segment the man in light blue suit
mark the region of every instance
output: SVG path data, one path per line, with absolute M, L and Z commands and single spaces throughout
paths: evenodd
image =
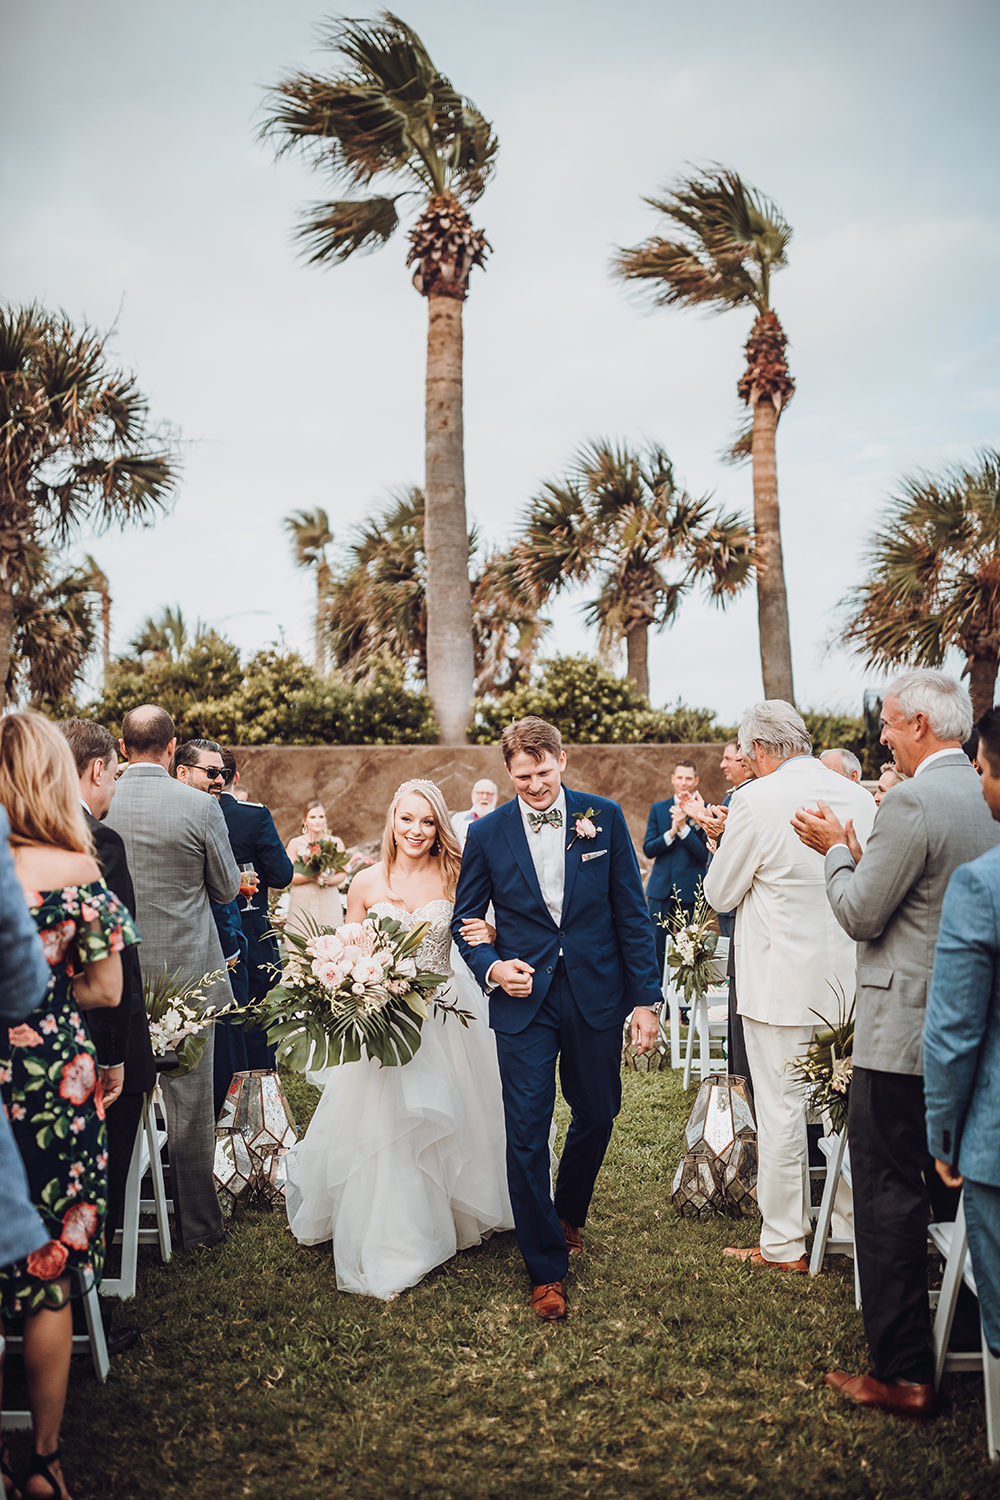
M 983 1326 L 991 1353 L 1000 1357 L 1000 846 L 957 869 L 950 879 L 943 907 L 924 1028 L 924 1072 L 928 1144 L 943 1182 L 953 1187 L 964 1185 L 966 1222 Z M 995 821 L 1000 822 L 1000 709 L 993 708 L 977 724 L 983 795 Z

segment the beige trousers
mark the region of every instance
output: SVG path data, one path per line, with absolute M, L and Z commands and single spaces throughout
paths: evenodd
M 759 1246 L 766 1260 L 791 1262 L 805 1255 L 806 1237 L 810 1232 L 807 1126 L 807 1104 L 804 1087 L 791 1073 L 788 1064 L 810 1044 L 815 1029 L 811 1026 L 778 1026 L 743 1018 L 744 1035 L 753 1081 L 758 1133 L 758 1202 L 763 1219 Z M 834 1237 L 850 1237 L 851 1196 L 842 1178 L 837 1193 L 831 1232 Z

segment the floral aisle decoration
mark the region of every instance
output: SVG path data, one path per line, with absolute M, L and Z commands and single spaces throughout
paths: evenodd
M 431 1013 L 456 1016 L 466 1026 L 473 1015 L 436 997 L 448 977 L 418 968 L 415 954 L 432 924 L 423 922 L 408 930 L 394 917 L 368 915 L 364 921 L 332 929 L 301 913 L 297 926 L 283 933 L 288 960 L 280 982 L 265 998 L 258 1015 L 280 1060 L 296 1072 L 360 1060 L 363 1050 L 383 1066 L 405 1065 L 419 1049 L 421 1026 Z
M 225 977 L 226 970 L 213 971 L 197 979 L 183 979 L 180 968 L 171 975 L 165 973 L 144 981 L 143 989 L 153 1053 L 161 1071 L 169 1071 L 174 1079 L 191 1072 L 198 1065 L 205 1045 L 207 1027 L 222 1017 L 245 1016 L 252 1014 L 244 1007 L 238 1007 L 233 999 L 220 1006 L 205 1006 L 208 991 Z
M 713 924 L 714 915 L 700 888 L 690 921 L 676 893 L 674 899 L 674 910 L 666 919 L 659 917 L 660 924 L 668 929 L 667 965 L 673 971 L 674 985 L 689 1005 L 694 998 L 704 996 L 711 987 L 720 981 L 716 957 L 719 935 Z
M 830 984 L 838 1002 L 838 1015 L 835 1023 L 813 1010 L 820 1024 L 806 1052 L 792 1064 L 792 1073 L 805 1087 L 810 1106 L 815 1110 L 827 1113 L 833 1132 L 840 1134 L 847 1130 L 850 1086 L 853 1068 L 852 1056 L 855 1025 L 855 999 L 848 1002 L 842 986 Z

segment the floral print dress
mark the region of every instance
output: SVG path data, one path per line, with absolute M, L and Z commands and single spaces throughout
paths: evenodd
M 0 1032 L 0 1095 L 26 1168 L 31 1198 L 51 1236 L 47 1244 L 20 1261 L 0 1269 L 0 1310 L 7 1319 L 61 1305 L 66 1298 L 56 1282 L 68 1276 L 73 1294 L 88 1292 L 102 1268 L 107 1169 L 106 1131 L 95 1049 L 69 983 L 83 964 L 97 961 L 140 941 L 131 915 L 100 879 L 88 885 L 27 894 L 51 973 L 45 996 L 24 1023 Z

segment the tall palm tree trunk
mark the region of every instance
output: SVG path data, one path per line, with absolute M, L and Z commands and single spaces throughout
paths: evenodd
M 105 688 L 107 687 L 110 664 L 110 623 L 111 597 L 106 587 L 101 593 L 102 647 L 103 680 Z
M 14 638 L 14 611 L 12 591 L 7 587 L 5 582 L 0 581 L 0 711 L 7 705 L 6 687 Z
M 317 562 L 316 571 L 317 596 L 314 637 L 315 645 L 315 671 L 323 678 L 326 674 L 327 648 L 326 628 L 329 611 L 330 569 L 324 558 L 320 557 Z
M 649 620 L 644 618 L 631 623 L 626 630 L 627 660 L 627 674 L 637 689 L 648 701 L 649 693 L 648 662 L 648 642 Z
M 969 658 L 967 666 L 969 678 L 969 687 L 974 717 L 977 720 L 993 706 L 995 686 L 998 673 L 998 661 L 996 656 L 984 656 L 974 655 Z
M 790 637 L 781 540 L 776 457 L 776 434 L 778 411 L 768 396 L 761 396 L 753 405 L 752 449 L 759 640 L 765 699 L 779 698 L 794 703 Z
M 428 339 L 425 428 L 425 548 L 427 571 L 427 685 L 439 726 L 439 744 L 456 744 L 465 741 L 474 689 L 471 592 L 468 568 L 468 531 L 465 503 L 463 428 L 463 356 L 462 301 L 453 296 L 428 296 Z

